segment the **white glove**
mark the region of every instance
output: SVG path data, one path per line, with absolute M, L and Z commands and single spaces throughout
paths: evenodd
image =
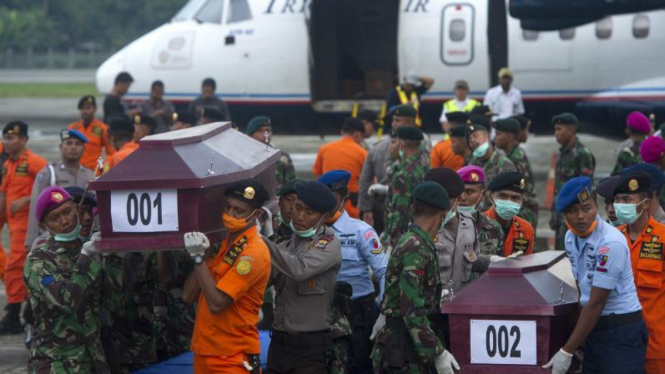
M 514 259 L 522 255 L 523 255 L 523 251 L 520 251 L 516 252 L 506 257 L 508 259 Z
M 546 369 L 552 368 L 552 374 L 566 374 L 572 362 L 573 354 L 565 352 L 563 348 L 559 350 L 547 364 L 542 367 Z
M 386 323 L 386 317 L 384 314 L 380 314 L 375 324 L 374 324 L 370 338 L 373 341 L 381 330 L 385 327 Z
M 434 364 L 438 374 L 454 374 L 453 369 L 460 370 L 460 367 L 453 355 L 449 351 L 445 350 L 435 358 Z
M 203 233 L 197 232 L 189 232 L 184 235 L 184 243 L 185 247 L 191 258 L 194 258 L 199 255 L 203 256 L 206 250 L 210 247 L 210 243 L 207 237 Z
M 490 260 L 491 263 L 502 261 L 506 259 L 507 258 L 496 255 L 492 255 L 489 260 Z
M 94 254 L 100 253 L 96 247 L 96 243 L 100 240 L 101 240 L 101 234 L 100 232 L 96 232 L 91 236 L 90 240 L 84 243 L 81 250 L 81 253 L 87 256 L 91 256 Z
M 368 194 L 371 195 L 387 195 L 389 190 L 389 186 L 378 183 L 375 183 L 370 186 L 368 190 Z

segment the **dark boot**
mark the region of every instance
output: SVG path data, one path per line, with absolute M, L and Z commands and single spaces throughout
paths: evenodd
M 5 307 L 6 313 L 5 317 L 0 321 L 0 335 L 19 334 L 23 332 L 23 328 L 20 321 L 21 303 L 15 303 L 13 304 L 9 304 Z

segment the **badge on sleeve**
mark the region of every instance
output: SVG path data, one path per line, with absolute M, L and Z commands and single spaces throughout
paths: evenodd
M 383 249 L 383 248 L 376 238 L 374 238 L 370 240 L 370 244 L 372 247 L 372 251 L 371 249 L 370 253 L 376 255 L 382 253 Z
M 236 270 L 239 275 L 244 275 L 248 274 L 251 270 L 251 260 L 250 262 L 251 257 L 247 256 L 246 256 L 241 257 L 241 258 L 236 266 Z

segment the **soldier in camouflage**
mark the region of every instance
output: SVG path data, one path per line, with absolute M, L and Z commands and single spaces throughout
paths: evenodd
M 331 332 L 332 346 L 328 353 L 327 374 L 343 374 L 347 373 L 347 367 L 349 352 L 349 344 L 353 331 L 350 322 L 350 299 L 352 295 L 352 288 L 350 284 L 345 282 L 337 282 L 335 288 L 333 301 L 329 311 L 329 315 L 331 326 L 330 330 Z
M 271 119 L 265 116 L 257 116 L 250 120 L 246 129 L 246 134 L 256 140 L 271 146 L 272 134 Z M 284 183 L 288 181 L 296 178 L 295 168 L 291 159 L 288 153 L 281 151 L 281 156 L 276 165 L 276 189 L 279 190 Z
M 570 113 L 562 113 L 552 118 L 552 124 L 554 127 L 556 140 L 561 145 L 556 165 L 554 198 L 552 204 L 552 215 L 550 221 L 550 228 L 555 231 L 555 249 L 560 250 L 565 250 L 564 240 L 567 229 L 563 215 L 556 212 L 554 208 L 558 194 L 564 184 L 569 180 L 575 177 L 584 176 L 591 178 L 593 184 L 593 177 L 596 164 L 595 159 L 590 149 L 582 144 L 577 136 L 577 132 L 579 124 L 578 118 Z
M 374 328 L 375 345 L 372 354 L 374 372 L 378 374 L 389 373 L 407 373 L 418 374 L 441 373 L 452 373 L 453 368 L 459 370 L 459 366 L 450 352 L 445 349 L 442 332 L 432 326 L 429 318 L 438 319 L 440 315 L 440 301 L 442 288 L 439 272 L 439 261 L 433 239 L 436 235 L 450 206 L 449 198 L 444 188 L 435 182 L 425 181 L 414 188 L 413 195 L 413 204 L 409 207 L 413 217 L 413 221 L 408 230 L 399 240 L 390 257 L 386 277 L 385 296 L 381 306 L 382 313 Z
M 538 204 L 537 197 L 535 192 L 533 172 L 525 151 L 520 146 L 520 123 L 516 119 L 510 118 L 495 121 L 493 125 L 496 131 L 496 135 L 494 141 L 497 148 L 505 152 L 507 157 L 512 161 L 515 166 L 517 172 L 523 174 L 526 184 L 523 194 L 523 201 L 519 216 L 525 219 L 535 228 L 537 227 L 538 215 Z
M 78 221 L 76 207 L 69 194 L 61 187 L 48 187 L 41 193 L 36 202 L 35 215 L 42 230 L 49 232 L 49 238 L 37 248 L 31 251 L 25 264 L 23 277 L 29 291 L 29 299 L 34 315 L 34 336 L 29 364 L 32 373 L 39 374 L 93 373 L 110 373 L 100 339 L 100 327 L 98 315 L 100 300 L 99 280 L 102 268 L 101 262 L 94 246 L 97 237 L 82 246 L 78 238 L 81 227 Z
M 652 130 L 651 124 L 648 118 L 642 113 L 636 111 L 629 114 L 626 121 L 627 125 L 626 133 L 628 134 L 630 142 L 624 147 L 618 150 L 616 164 L 612 172 L 612 175 L 617 175 L 624 169 L 642 162 L 642 159 L 640 155 L 640 147 L 645 137 L 649 135 Z

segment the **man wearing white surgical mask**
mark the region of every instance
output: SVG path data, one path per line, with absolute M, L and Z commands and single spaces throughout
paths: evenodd
M 489 184 L 488 188 L 492 204 L 492 208 L 485 212 L 487 216 L 497 221 L 501 226 L 506 238 L 501 255 L 499 256 L 515 256 L 521 254 L 530 254 L 533 252 L 534 238 L 534 230 L 529 222 L 517 216 L 522 204 L 526 183 L 523 174 L 516 172 L 507 172 L 499 175 Z

